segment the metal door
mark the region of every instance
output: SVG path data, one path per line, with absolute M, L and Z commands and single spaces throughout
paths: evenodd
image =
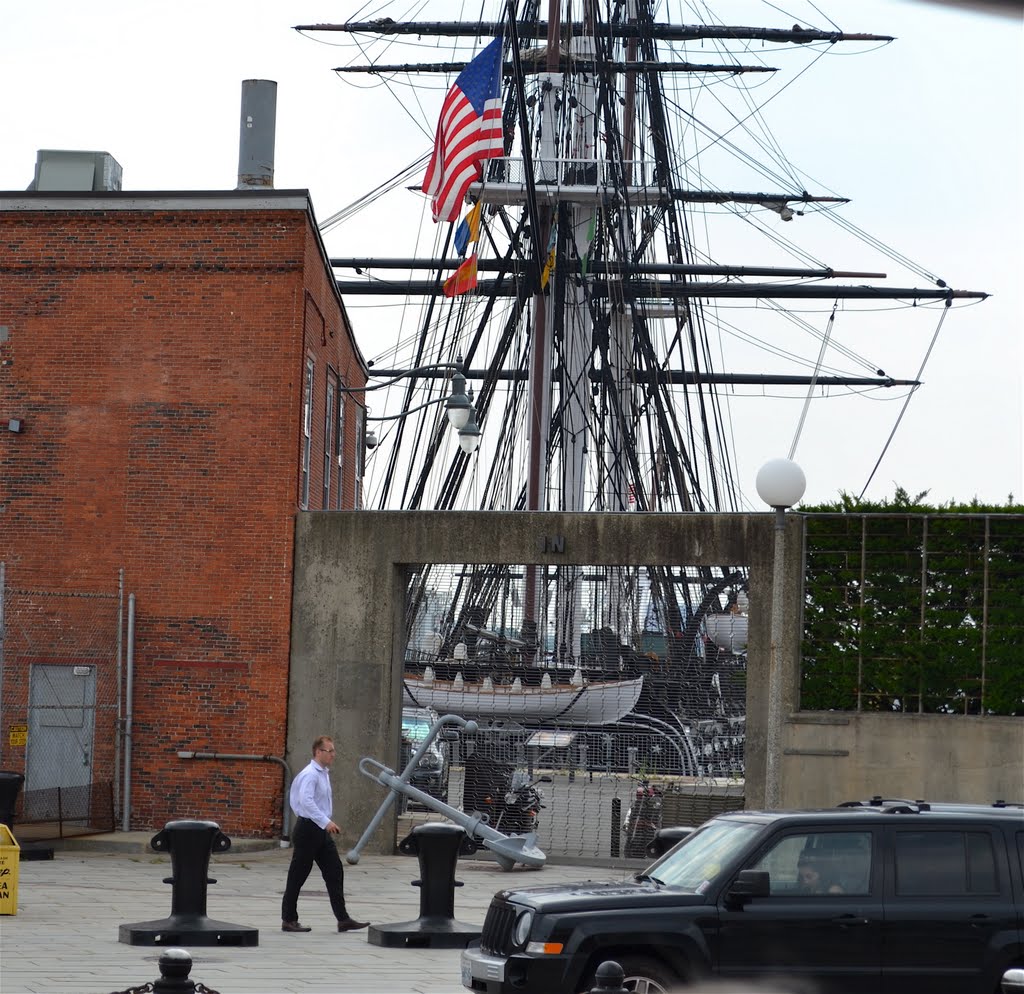
M 27 819 L 39 820 L 61 817 L 59 791 L 46 788 L 87 788 L 92 780 L 92 768 L 96 696 L 96 669 L 94 665 L 33 664 L 31 668 L 26 756 L 26 803 L 30 802 L 28 791 L 47 791 L 31 796 L 33 810 L 24 812 Z

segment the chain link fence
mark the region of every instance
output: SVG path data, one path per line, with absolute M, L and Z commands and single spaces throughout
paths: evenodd
M 25 784 L 14 816 L 20 839 L 46 839 L 113 830 L 118 799 L 119 721 L 121 710 L 121 652 L 122 584 L 116 580 L 107 591 L 51 591 L 5 564 L 0 564 L 0 703 L 2 707 L 0 746 L 3 767 L 25 773 Z
M 407 728 L 417 715 L 422 728 L 433 714 L 453 713 L 475 720 L 479 727 L 444 749 L 441 794 L 455 807 L 483 812 L 500 831 L 537 831 L 541 846 L 551 855 L 589 857 L 640 856 L 658 828 L 702 821 L 723 809 L 742 806 L 746 702 L 745 569 L 574 567 L 433 564 L 413 571 L 407 587 L 404 722 Z
M 976 715 L 1024 715 L 1024 683 L 1021 679 L 1020 648 L 1024 643 L 1024 514 L 891 514 L 875 513 L 809 514 L 805 520 L 807 553 L 801 703 L 802 709 Z

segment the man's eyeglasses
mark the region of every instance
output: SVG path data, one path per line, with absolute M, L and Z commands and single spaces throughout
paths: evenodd
M 318 751 L 329 753 L 335 753 L 336 751 L 335 747 L 327 748 L 323 747 L 319 747 Z

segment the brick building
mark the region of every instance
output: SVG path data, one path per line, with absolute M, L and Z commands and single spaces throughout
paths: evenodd
M 297 510 L 359 507 L 365 414 L 360 393 L 366 374 L 305 192 L 266 189 L 222 192 L 0 192 L 0 606 L 0 768 L 26 772 L 24 825 L 51 817 L 89 822 L 109 806 L 117 823 L 149 829 L 175 817 L 212 817 L 230 834 L 271 835 L 280 831 L 286 731 L 294 522 Z M 180 751 L 244 755 L 249 758 L 188 761 Z M 64 790 L 56 802 L 43 789 Z

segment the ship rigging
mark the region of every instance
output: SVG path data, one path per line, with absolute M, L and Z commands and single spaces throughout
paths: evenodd
M 887 44 L 892 36 L 804 26 L 752 27 L 692 23 L 647 0 L 536 0 L 500 5 L 498 17 L 477 22 L 373 20 L 299 25 L 298 31 L 357 37 L 363 60 L 336 67 L 339 76 L 401 81 L 460 75 L 492 38 L 501 37 L 502 154 L 483 162 L 463 208 L 481 207 L 471 290 L 452 295 L 447 280 L 466 258 L 455 251 L 458 223 L 436 225 L 425 257 L 332 257 L 342 295 L 417 300 L 416 330 L 381 351 L 370 376 L 394 377 L 419 369 L 388 392 L 397 418 L 375 449 L 366 506 L 591 511 L 730 511 L 744 508 L 733 452 L 730 401 L 737 388 L 830 391 L 913 391 L 921 385 L 917 369 L 894 376 L 835 335 L 835 325 L 899 307 L 939 324 L 954 305 L 985 299 L 984 291 L 954 287 L 867 236 L 873 264 L 833 265 L 789 236 L 790 221 L 817 234 L 833 225 L 857 237 L 864 235 L 842 215 L 849 198 L 812 186 L 781 152 L 762 117 L 771 96 L 758 87 L 777 76 L 786 51 Z M 525 563 L 520 573 L 458 567 L 448 595 L 440 595 L 434 567 L 424 567 L 410 582 L 408 632 L 420 669 L 458 659 L 485 669 L 499 659 L 538 673 L 552 666 L 573 674 L 589 666 L 635 678 L 629 661 L 650 657 L 655 634 L 675 680 L 697 682 L 719 652 L 708 640 L 704 617 L 734 607 L 745 584 L 742 563 L 701 570 L 614 569 L 597 576 L 569 566 L 554 570 Z M 445 373 L 425 370 L 433 364 L 458 364 L 475 390 L 474 404 L 483 430 L 478 454 L 455 448 L 432 401 L 443 396 Z M 761 368 L 730 367 L 725 342 L 753 343 Z M 406 62 L 392 52 L 411 43 L 450 56 Z M 408 196 L 413 167 L 404 167 L 385 187 Z M 897 266 L 904 279 L 890 285 L 880 257 Z M 670 694 L 672 718 L 679 718 L 679 694 Z M 741 109 L 724 109 L 723 87 Z M 480 628 L 498 632 L 495 640 L 478 638 Z M 711 232 L 725 229 L 720 248 Z

